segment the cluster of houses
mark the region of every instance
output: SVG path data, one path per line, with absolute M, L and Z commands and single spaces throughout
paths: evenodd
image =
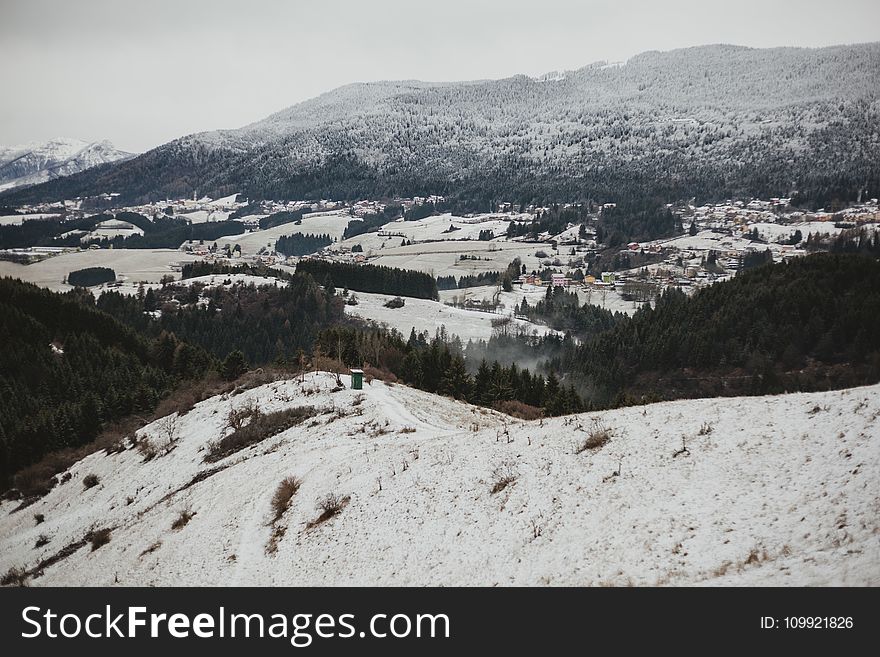
M 772 198 L 768 200 L 756 199 L 749 201 L 728 201 L 721 203 L 698 206 L 690 205 L 678 208 L 669 207 L 681 217 L 685 225 L 692 221 L 709 228 L 739 228 L 746 231 L 751 223 L 770 223 L 791 224 L 807 222 L 823 222 L 872 223 L 880 222 L 880 210 L 877 199 L 871 199 L 854 205 L 839 211 L 831 212 L 820 209 L 816 211 L 803 211 L 790 206 L 791 198 Z

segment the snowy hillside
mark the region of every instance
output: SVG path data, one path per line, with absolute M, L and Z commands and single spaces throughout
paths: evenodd
M 194 134 L 170 142 L 112 170 L 83 175 L 14 197 L 31 201 L 115 191 L 130 199 L 164 198 L 168 194 L 226 194 L 231 188 L 263 198 L 362 198 L 393 193 L 406 196 L 474 190 L 512 198 L 550 195 L 563 198 L 583 195 L 586 188 L 593 197 L 619 194 L 621 186 L 688 196 L 778 195 L 790 192 L 793 180 L 803 192 L 828 172 L 862 180 L 877 173 L 878 150 L 876 89 L 880 86 L 880 43 L 812 49 L 796 48 L 758 49 L 721 45 L 640 54 L 622 65 L 593 64 L 565 74 L 535 79 L 520 75 L 505 79 L 447 83 L 408 81 L 360 83 L 343 86 L 239 129 Z
M 118 150 L 108 141 L 90 143 L 78 139 L 58 138 L 49 141 L 8 147 L 0 147 L 0 190 L 27 185 L 35 185 L 46 181 L 80 172 L 97 165 L 132 158 L 134 154 Z
M 127 448 L 116 454 L 97 453 L 74 465 L 47 497 L 19 511 L 14 500 L 0 505 L 0 570 L 26 568 L 34 585 L 268 584 L 283 585 L 369 584 L 414 585 L 684 585 L 880 585 L 880 450 L 880 386 L 824 393 L 757 398 L 682 401 L 529 422 L 377 380 L 363 389 L 332 392 L 334 376 L 323 373 L 204 401 L 174 423 L 162 419 L 140 430 L 139 441 L 162 449 L 145 463 L 147 449 Z M 224 433 L 230 411 L 254 403 L 265 413 L 311 405 L 316 414 L 283 433 L 210 463 L 204 460 Z M 291 475 L 302 480 L 287 506 L 271 504 L 280 482 Z M 611 434 L 608 443 L 576 453 L 592 429 L 601 425 Z
M 510 323 L 504 329 L 512 333 L 521 332 L 528 334 L 543 334 L 554 331 L 544 326 L 511 317 L 513 303 L 508 307 L 510 311 L 497 314 L 453 307 L 427 299 L 406 298 L 404 308 L 390 308 L 385 305 L 394 296 L 355 292 L 358 304 L 344 306 L 347 314 L 374 322 L 379 325 L 396 330 L 406 338 L 413 328 L 419 333 L 426 332 L 431 336 L 442 326 L 448 334 L 458 336 L 464 344 L 471 340 L 488 340 L 496 330 L 492 324 L 493 320 L 509 319 Z

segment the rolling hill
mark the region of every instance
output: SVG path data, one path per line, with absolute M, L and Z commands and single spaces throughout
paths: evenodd
M 0 502 L 0 570 L 34 585 L 688 585 L 880 585 L 878 519 L 880 386 L 829 392 L 752 398 L 688 400 L 528 422 L 376 379 L 362 391 L 336 388 L 334 375 L 320 372 L 202 401 L 185 415 L 156 420 L 112 453 L 96 452 L 71 467 L 45 497 L 21 510 L 17 501 Z M 271 427 L 273 417 L 283 431 L 240 431 L 241 426 Z M 235 446 L 231 435 L 248 436 L 251 443 Z M 606 429 L 609 440 L 587 441 Z

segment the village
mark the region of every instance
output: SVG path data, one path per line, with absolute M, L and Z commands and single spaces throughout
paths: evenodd
M 776 262 L 807 254 L 806 243 L 810 235 L 833 235 L 852 228 L 877 229 L 880 219 L 877 198 L 833 212 L 807 212 L 792 206 L 789 198 L 756 199 L 704 205 L 681 203 L 668 205 L 682 229 L 675 237 L 625 244 L 615 249 L 595 240 L 601 216 L 615 205 L 598 206 L 581 225 L 570 224 L 559 233 L 509 237 L 510 224 L 526 225 L 547 208 L 499 203 L 492 212 L 460 216 L 450 213 L 432 213 L 410 221 L 398 217 L 347 237 L 349 224 L 382 214 L 388 206 L 399 206 L 403 212 L 428 204 L 442 204 L 442 197 L 363 200 L 352 203 L 334 200 L 264 201 L 252 203 L 236 193 L 219 199 L 193 197 L 103 210 L 110 217 L 80 235 L 79 246 L 17 248 L 0 252 L 0 274 L 20 276 L 56 289 L 66 289 L 67 272 L 96 264 L 114 268 L 118 280 L 107 285 L 130 290 L 178 277 L 184 264 L 198 260 L 267 266 L 292 273 L 302 257 L 360 264 L 374 264 L 429 273 L 438 280 L 441 302 L 454 308 L 515 317 L 518 304 L 539 300 L 550 286 L 576 293 L 581 303 L 596 304 L 616 312 L 632 313 L 668 287 L 679 287 L 688 293 L 736 275 L 742 269 L 771 260 Z M 239 222 L 238 233 L 211 240 L 187 240 L 176 249 L 120 249 L 100 247 L 115 238 L 144 234 L 144 230 L 125 218 L 131 212 L 153 221 L 166 217 L 182 219 L 192 225 Z M 19 214 L 0 217 L 0 226 L 62 217 L 71 222 L 97 212 L 81 199 L 19 208 Z M 325 236 L 330 243 L 312 253 L 289 256 L 278 252 L 278 239 L 295 234 Z M 295 220 L 262 229 L 260 220 L 281 213 L 298 213 Z M 504 284 L 501 275 L 516 260 L 519 273 Z M 114 197 L 108 194 L 97 201 L 113 206 Z M 387 310 L 365 319 L 386 320 Z

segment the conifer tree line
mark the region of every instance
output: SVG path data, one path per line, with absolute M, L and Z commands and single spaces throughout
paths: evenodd
M 880 259 L 880 230 L 869 231 L 863 228 L 852 228 L 843 230 L 835 236 L 828 234 L 809 234 L 804 247 L 809 251 L 828 251 L 832 253 L 861 254 Z
M 301 222 L 305 209 L 293 211 L 281 211 L 260 218 L 258 223 L 261 230 L 263 230 L 290 223 L 296 223 Z
M 571 385 L 564 385 L 552 371 L 546 376 L 521 369 L 515 362 L 505 366 L 497 361 L 490 363 L 484 359 L 477 363 L 475 372 L 471 374 L 461 342 L 441 331 L 432 339 L 425 333 L 417 333 L 413 328 L 407 341 L 396 331 L 339 326 L 327 329 L 319 334 L 317 347 L 323 354 L 352 366 L 368 363 L 421 390 L 449 396 L 478 405 L 493 407 L 505 402 L 517 402 L 523 405 L 519 410 L 530 412 L 530 416 L 540 415 L 542 410 L 549 415 L 577 412 L 584 409 L 584 402 Z
M 112 238 L 104 238 L 89 241 L 103 248 L 130 249 L 146 249 L 167 248 L 178 249 L 185 241 L 212 241 L 223 237 L 244 234 L 246 229 L 242 223 L 237 221 L 223 221 L 200 223 L 191 223 L 185 219 L 177 217 L 160 216 L 149 224 L 149 230 L 145 229 L 143 235 L 136 234 L 128 236 L 118 235 Z
M 133 249 L 178 248 L 186 240 L 215 240 L 221 237 L 242 234 L 246 231 L 244 225 L 236 221 L 222 221 L 193 224 L 184 218 L 161 215 L 153 220 L 135 212 L 121 211 L 114 214 L 108 213 L 96 214 L 68 220 L 61 218 L 24 221 L 21 225 L 0 226 L 0 249 L 23 248 L 36 246 L 79 247 L 84 236 L 95 229 L 99 223 L 114 220 L 128 222 L 142 230 L 144 234 L 120 235 L 109 238 L 92 239 L 88 242 L 104 248 L 112 247 Z
M 100 222 L 113 219 L 112 215 L 100 214 L 69 220 L 55 218 L 23 221 L 20 225 L 6 225 L 0 226 L 0 249 L 25 248 L 33 246 L 79 246 L 82 232 L 93 230 Z M 72 235 L 64 237 L 61 235 L 73 231 Z
M 581 345 L 568 361 L 556 358 L 548 366 L 571 374 L 592 391 L 591 401 L 600 404 L 632 403 L 640 400 L 719 395 L 758 394 L 819 390 L 874 383 L 880 380 L 880 347 L 875 338 L 880 332 L 880 261 L 857 255 L 818 254 L 751 268 L 730 280 L 704 288 L 689 297 L 677 288 L 670 288 L 658 297 L 654 307 L 644 305 L 630 318 L 621 318 L 608 330 Z
M 623 313 L 613 312 L 599 306 L 590 304 L 581 304 L 577 293 L 568 291 L 562 287 L 547 285 L 545 298 L 531 306 L 525 298 L 515 309 L 516 314 L 563 332 L 569 332 L 578 337 L 586 337 L 595 335 L 611 329 L 626 318 Z
M 502 276 L 502 272 L 498 271 L 488 271 L 475 274 L 470 274 L 462 276 L 457 279 L 454 275 L 441 276 L 436 279 L 438 290 L 446 290 L 491 285 L 497 285 L 501 280 Z
M 0 484 L 5 489 L 13 472 L 37 460 L 49 451 L 82 445 L 94 439 L 104 425 L 133 413 L 149 413 L 157 401 L 182 382 L 200 378 L 213 361 L 203 350 L 181 343 L 168 334 L 148 338 L 125 326 L 112 316 L 96 309 L 93 295 L 79 288 L 64 294 L 55 293 L 18 280 L 3 277 L 0 281 L 0 406 Z
M 361 219 L 351 220 L 347 225 L 342 236 L 343 240 L 363 234 L 378 231 L 383 225 L 400 217 L 403 216 L 403 208 L 398 205 L 387 205 L 381 212 L 364 215 Z
M 97 307 L 111 314 L 147 336 L 157 336 L 163 333 L 172 334 L 181 340 L 200 347 L 218 359 L 223 359 L 233 351 L 241 351 L 247 362 L 254 366 L 290 360 L 301 350 L 309 351 L 318 332 L 326 327 L 345 320 L 342 298 L 320 288 L 311 276 L 296 273 L 287 277 L 284 285 L 227 285 L 208 287 L 198 281 L 185 285 L 169 284 L 160 289 L 151 289 L 135 296 L 126 295 L 111 291 L 106 292 L 97 300 Z M 161 317 L 154 318 L 144 312 L 162 309 Z
M 317 235 L 299 233 L 295 233 L 291 235 L 281 237 L 276 241 L 275 248 L 276 252 L 286 256 L 301 256 L 314 253 L 331 244 L 332 240 L 329 234 Z
M 289 272 L 262 264 L 254 263 L 246 263 L 234 264 L 224 261 L 207 261 L 200 260 L 183 264 L 181 274 L 183 280 L 191 278 L 221 274 L 244 274 L 263 277 L 272 277 L 284 280 L 290 280 L 293 276 Z
M 347 288 L 356 291 L 437 300 L 439 296 L 436 281 L 432 276 L 426 273 L 383 266 L 364 264 L 343 263 L 314 259 L 307 259 L 299 262 L 296 269 L 297 273 L 309 274 L 317 281 L 327 287 Z

